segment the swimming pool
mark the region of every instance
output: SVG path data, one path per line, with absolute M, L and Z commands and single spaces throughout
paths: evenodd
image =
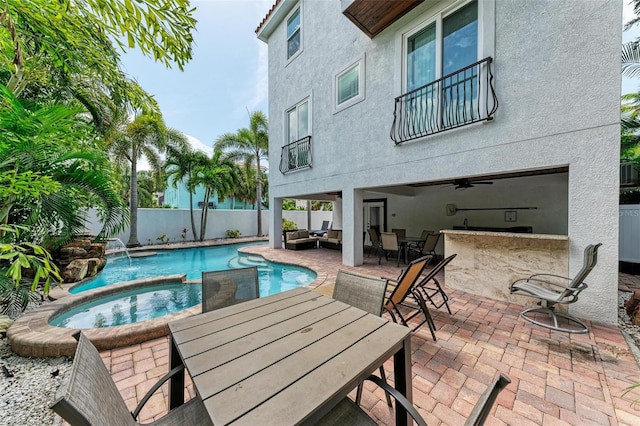
M 238 253 L 238 248 L 257 244 L 253 242 L 205 247 L 156 251 L 153 256 L 129 258 L 123 255 L 109 257 L 107 264 L 97 277 L 72 287 L 68 292 L 75 294 L 117 283 L 145 278 L 175 274 L 185 274 L 188 280 L 200 280 L 203 271 L 224 270 L 236 267 L 258 266 L 261 296 L 279 293 L 296 287 L 310 285 L 315 279 L 317 274 L 306 268 L 268 262 L 260 257 L 243 255 Z

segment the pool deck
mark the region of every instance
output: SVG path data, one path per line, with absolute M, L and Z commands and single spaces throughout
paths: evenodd
M 427 327 L 420 328 L 412 337 L 413 401 L 429 425 L 462 425 L 485 387 L 498 372 L 506 373 L 513 381 L 499 396 L 495 408 L 487 421 L 488 425 L 640 425 L 640 404 L 632 405 L 633 400 L 640 399 L 640 388 L 622 397 L 625 388 L 640 381 L 640 367 L 629 346 L 618 328 L 591 322 L 589 334 L 573 335 L 556 332 L 532 325 L 519 318 L 521 306 L 448 290 L 452 315 L 443 310 L 430 309 L 437 327 L 437 342 L 432 341 Z M 131 409 L 157 379 L 168 371 L 168 337 L 162 337 L 138 344 L 101 352 L 102 356 L 128 405 Z M 318 272 L 318 279 L 310 286 L 322 293 L 330 294 L 338 269 L 346 269 L 376 276 L 396 278 L 401 270 L 391 261 L 377 265 L 377 257 L 365 257 L 365 264 L 354 268 L 342 266 L 340 251 L 325 249 L 296 251 L 252 246 L 241 251 L 260 255 L 269 260 L 305 266 Z M 381 424 L 393 425 L 393 413 L 386 404 L 382 393 L 370 384 L 365 389 L 361 405 Z M 167 410 L 167 385 L 150 399 L 139 419 L 143 423 L 162 416 Z M 620 290 L 640 288 L 640 277 L 620 274 Z M 389 377 L 394 365 L 390 361 L 384 365 Z M 187 379 L 187 389 L 190 395 L 195 395 L 191 383 Z
M 412 337 L 413 398 L 414 403 L 429 425 L 462 425 L 486 386 L 499 371 L 507 374 L 513 382 L 500 395 L 487 425 L 640 425 L 640 404 L 633 404 L 633 400 L 640 400 L 640 388 L 623 396 L 625 388 L 640 381 L 640 368 L 634 353 L 638 348 L 629 345 L 617 327 L 591 322 L 589 334 L 569 335 L 534 326 L 518 317 L 522 306 L 475 296 L 460 291 L 446 290 L 450 298 L 451 316 L 444 310 L 430 309 L 437 328 L 437 342 L 432 341 L 428 328 L 422 326 Z M 141 323 L 99 330 L 101 337 L 122 346 L 117 349 L 104 350 L 100 353 L 128 406 L 132 409 L 156 380 L 168 371 L 168 338 L 164 334 L 154 335 L 148 325 Z M 258 246 L 241 248 L 242 252 L 260 255 L 268 260 L 304 266 L 314 270 L 318 275 L 310 288 L 330 296 L 339 268 L 371 275 L 395 278 L 401 273 L 393 260 L 378 265 L 377 257 L 365 257 L 363 266 L 348 267 L 341 265 L 341 254 L 338 250 L 322 249 L 295 251 Z M 394 421 L 393 413 L 387 406 L 382 393 L 367 382 L 361 405 L 381 424 L 392 425 Z M 144 423 L 162 416 L 167 410 L 167 389 L 166 385 L 150 399 L 140 416 L 140 421 Z M 62 337 L 48 328 L 39 330 L 31 356 L 44 356 L 46 351 L 55 350 Z M 640 289 L 640 277 L 620 273 L 619 290 L 626 291 Z M 18 339 L 11 342 L 14 351 L 29 334 L 14 325 L 10 331 Z M 142 328 L 143 339 L 131 342 L 131 330 Z M 29 320 L 29 327 L 37 328 L 47 325 L 41 318 Z M 388 376 L 392 376 L 393 364 L 389 361 L 384 365 Z M 191 382 L 187 380 L 188 395 L 195 395 Z M 212 244 L 208 243 L 186 244 L 190 247 Z M 142 251 L 155 250 L 159 247 L 144 247 Z M 194 311 L 179 314 L 190 315 L 198 312 Z

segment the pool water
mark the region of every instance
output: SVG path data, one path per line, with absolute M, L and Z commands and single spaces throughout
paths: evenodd
M 259 274 L 261 296 L 271 295 L 297 287 L 309 285 L 316 278 L 316 274 L 309 269 L 269 262 L 259 257 L 239 255 L 237 251 L 240 247 L 257 244 L 254 242 L 207 247 L 159 251 L 153 256 L 128 259 L 124 254 L 109 258 L 105 267 L 98 276 L 71 288 L 69 292 L 74 294 L 116 283 L 164 275 L 185 274 L 188 280 L 200 280 L 203 271 L 226 270 L 236 267 L 257 266 Z M 257 243 L 261 245 L 267 243 Z
M 77 329 L 99 328 L 129 324 L 151 319 L 184 310 L 201 303 L 201 286 L 197 284 L 187 284 L 177 283 L 151 286 L 146 288 L 125 291 L 109 296 L 102 297 L 96 300 L 76 307 L 50 320 L 50 325 L 61 327 Z

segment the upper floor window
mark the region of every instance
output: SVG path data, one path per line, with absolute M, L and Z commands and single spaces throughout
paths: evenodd
M 287 34 L 286 32 L 287 40 L 287 59 L 290 59 L 300 51 L 302 46 L 301 27 L 301 9 L 299 5 L 289 16 L 287 19 Z
M 364 95 L 365 89 L 364 84 L 365 66 L 364 55 L 355 62 L 351 64 L 336 74 L 334 78 L 334 86 L 335 102 L 336 112 L 354 104 L 364 99 Z
M 310 129 L 310 98 L 307 98 L 286 111 L 286 128 L 287 138 L 283 147 L 280 165 L 280 170 L 284 173 L 292 171 L 311 167 L 312 161 Z
M 474 63 L 478 60 L 478 2 L 474 1 L 447 15 L 439 15 L 429 23 L 408 34 L 406 38 L 406 68 L 405 87 L 407 92 L 415 89 Z

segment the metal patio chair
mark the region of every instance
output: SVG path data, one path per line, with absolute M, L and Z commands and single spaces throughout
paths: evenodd
M 399 318 L 401 324 L 408 326 L 408 321 L 421 313 L 423 314 L 424 318 L 418 325 L 413 328 L 414 331 L 427 322 L 434 341 L 436 340 L 435 331 L 435 325 L 426 305 L 421 298 L 416 298 L 413 293 L 413 287 L 419 282 L 422 272 L 432 257 L 428 255 L 410 262 L 408 266 L 401 274 L 397 280 L 388 279 L 391 290 L 388 290 L 389 295 L 384 305 L 386 309 L 391 315 L 394 322 L 398 322 L 396 319 L 396 314 Z M 401 305 L 416 311 L 408 316 L 401 311 Z M 409 296 L 416 303 L 411 303 L 406 300 Z
M 62 386 L 50 408 L 58 414 L 72 426 L 81 425 L 138 425 L 137 418 L 143 406 L 161 385 L 176 374 L 183 374 L 183 366 L 176 367 L 164 376 L 147 392 L 133 412 L 129 411 L 125 402 L 117 388 L 99 353 L 95 347 L 85 335 L 78 331 L 74 336 L 78 341 L 77 347 L 70 375 L 67 384 Z M 201 399 L 196 396 L 188 402 L 174 409 L 158 420 L 147 424 L 158 425 L 213 425 Z
M 438 231 L 437 233 L 431 233 L 426 236 L 422 242 L 414 246 L 409 247 L 411 253 L 415 253 L 417 257 L 428 255 L 432 255 L 437 261 L 437 255 L 435 249 L 437 245 L 441 235 Z
M 224 307 L 233 305 L 248 300 L 259 298 L 259 287 L 258 270 L 256 266 L 251 267 L 216 271 L 207 271 L 202 273 L 202 313 L 207 312 Z
M 377 316 L 381 316 L 383 308 L 383 304 L 386 294 L 387 280 L 383 278 L 370 277 L 342 270 L 339 270 L 337 276 L 332 297 L 337 300 L 368 312 Z M 359 385 L 357 391 L 356 402 L 359 406 L 362 393 L 362 385 Z M 379 369 L 382 380 L 386 381 L 386 376 L 382 365 Z M 390 396 L 387 394 L 387 402 L 389 406 L 392 406 Z
M 578 300 L 578 295 L 588 287 L 584 281 L 591 271 L 597 265 L 597 252 L 602 243 L 588 246 L 584 249 L 584 265 L 573 279 L 566 277 L 550 274 L 534 274 L 527 278 L 517 280 L 510 284 L 510 293 L 531 297 L 539 299 L 540 307 L 534 307 L 523 310 L 520 315 L 526 320 L 537 325 L 559 331 L 571 333 L 588 333 L 588 326 L 576 317 L 566 313 L 555 311 L 555 304 L 571 304 Z M 559 318 L 565 320 L 566 325 L 560 325 Z
M 369 257 L 371 254 L 371 250 L 375 249 L 374 255 L 378 253 L 381 249 L 381 242 L 379 238 L 378 234 L 374 228 L 369 228 L 368 231 L 371 243 L 371 247 L 369 251 Z
M 387 233 L 383 232 L 380 237 L 382 250 L 380 252 L 379 261 L 379 265 L 381 262 L 381 258 L 384 253 L 385 259 L 388 260 L 390 254 L 397 251 L 397 265 L 398 267 L 402 251 L 401 250 L 398 242 L 398 238 L 397 234 L 393 233 Z
M 433 269 L 429 271 L 413 289 L 414 295 L 417 298 L 421 298 L 424 300 L 428 300 L 437 310 L 444 305 L 451 316 L 451 311 L 448 302 L 449 298 L 440 285 L 440 284 L 436 277 L 458 254 L 454 254 L 439 262 Z M 439 296 L 440 300 L 435 299 Z

